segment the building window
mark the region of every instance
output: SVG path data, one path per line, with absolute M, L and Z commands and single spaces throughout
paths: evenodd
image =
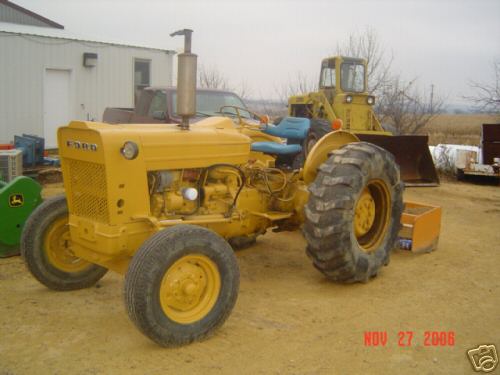
M 136 105 L 141 93 L 144 88 L 150 86 L 151 70 L 151 61 L 142 59 L 135 59 L 134 64 L 134 105 Z

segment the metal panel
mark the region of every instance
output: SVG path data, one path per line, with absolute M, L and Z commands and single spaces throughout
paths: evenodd
M 481 132 L 482 164 L 494 164 L 494 158 L 500 158 L 500 124 L 482 124 Z
M 500 142 L 500 124 L 482 124 L 482 129 L 481 138 L 483 142 Z
M 493 164 L 494 162 L 493 158 L 500 158 L 500 142 L 483 142 L 482 145 L 482 152 L 483 156 L 482 163 L 485 164 Z
M 15 9 L 7 4 L 0 3 L 0 22 L 6 22 L 19 24 L 30 25 L 36 26 L 49 27 L 48 23 L 30 15 Z

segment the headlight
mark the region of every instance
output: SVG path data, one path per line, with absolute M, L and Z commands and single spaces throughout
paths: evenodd
M 126 159 L 131 160 L 135 159 L 137 156 L 139 151 L 138 146 L 137 144 L 131 141 L 126 141 L 120 151 L 121 153 Z
M 347 95 L 345 98 L 346 103 L 352 103 L 353 99 L 354 98 L 350 95 Z
M 368 96 L 367 99 L 367 104 L 372 105 L 375 103 L 375 97 L 371 96 Z
M 197 199 L 198 197 L 198 191 L 194 188 L 193 188 L 189 187 L 191 188 L 186 188 L 182 190 L 182 194 L 185 199 L 191 201 L 193 201 Z

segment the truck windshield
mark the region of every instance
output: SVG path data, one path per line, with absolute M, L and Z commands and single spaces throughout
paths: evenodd
M 246 109 L 246 107 L 239 97 L 233 94 L 225 92 L 214 92 L 206 91 L 208 92 L 199 91 L 196 95 L 196 106 L 197 116 L 211 116 L 220 114 L 221 107 L 228 106 L 234 106 Z M 174 115 L 177 115 L 177 96 L 174 91 L 172 94 L 172 111 Z M 232 114 L 236 115 L 236 112 L 234 108 L 223 108 L 224 114 Z M 240 111 L 240 115 L 244 117 L 248 116 L 251 119 L 251 115 L 246 111 Z
M 365 92 L 365 78 L 364 80 L 365 73 L 365 69 L 363 64 L 355 62 L 343 62 L 341 66 L 341 86 L 343 91 L 348 92 Z

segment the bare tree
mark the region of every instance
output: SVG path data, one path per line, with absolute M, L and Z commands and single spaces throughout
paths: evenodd
M 249 98 L 250 94 L 250 89 L 247 82 L 245 81 L 241 81 L 239 85 L 235 88 L 231 89 L 231 91 L 235 91 L 238 96 L 242 99 L 245 100 Z
M 317 82 L 313 80 L 309 77 L 303 73 L 299 71 L 297 72 L 295 77 L 289 76 L 288 81 L 284 83 L 279 86 L 275 87 L 275 91 L 279 101 L 284 104 L 288 103 L 288 98 L 291 96 L 304 94 L 318 90 Z
M 229 86 L 227 78 L 214 66 L 208 67 L 201 65 L 199 69 L 198 80 L 198 86 L 201 88 L 209 88 L 214 89 L 229 90 Z
M 351 34 L 346 41 L 337 45 L 336 50 L 336 54 L 345 56 L 362 58 L 367 61 L 368 92 L 372 94 L 379 95 L 386 85 L 390 84 L 392 80 L 390 73 L 393 57 L 392 51 L 389 55 L 380 42 L 378 35 L 373 28 L 366 27 L 363 33 L 356 32 Z
M 421 92 L 416 85 L 416 79 L 407 82 L 398 77 L 393 77 L 388 83 L 384 85 L 376 107 L 376 111 L 381 122 L 389 125 L 387 128 L 397 134 L 417 134 L 425 125 L 442 111 L 444 101 L 434 93 L 434 85 L 431 85 L 431 90 L 428 92 Z
M 247 82 L 242 80 L 240 84 L 237 87 L 230 83 L 226 76 L 222 73 L 214 66 L 207 67 L 202 64 L 199 69 L 198 76 L 198 87 L 203 88 L 217 89 L 231 91 L 236 92 L 240 98 L 246 100 L 249 96 L 250 90 Z
M 478 110 L 495 114 L 500 115 L 500 60 L 496 60 L 493 63 L 494 78 L 493 76 L 491 83 L 483 83 L 472 81 L 469 84 L 470 88 L 474 91 L 474 94 L 470 96 L 464 96 L 465 99 L 473 103 L 473 104 Z
M 444 100 L 434 93 L 434 85 L 431 86 L 430 92 L 420 91 L 417 86 L 417 80 L 404 81 L 398 76 L 391 75 L 391 68 L 394 56 L 386 51 L 380 41 L 378 35 L 373 28 L 367 27 L 362 33 L 352 33 L 345 42 L 337 45 L 337 54 L 353 57 L 359 57 L 365 59 L 367 64 L 368 92 L 377 96 L 375 109 L 380 121 L 390 128 L 396 134 L 416 134 L 433 118 L 441 112 Z

